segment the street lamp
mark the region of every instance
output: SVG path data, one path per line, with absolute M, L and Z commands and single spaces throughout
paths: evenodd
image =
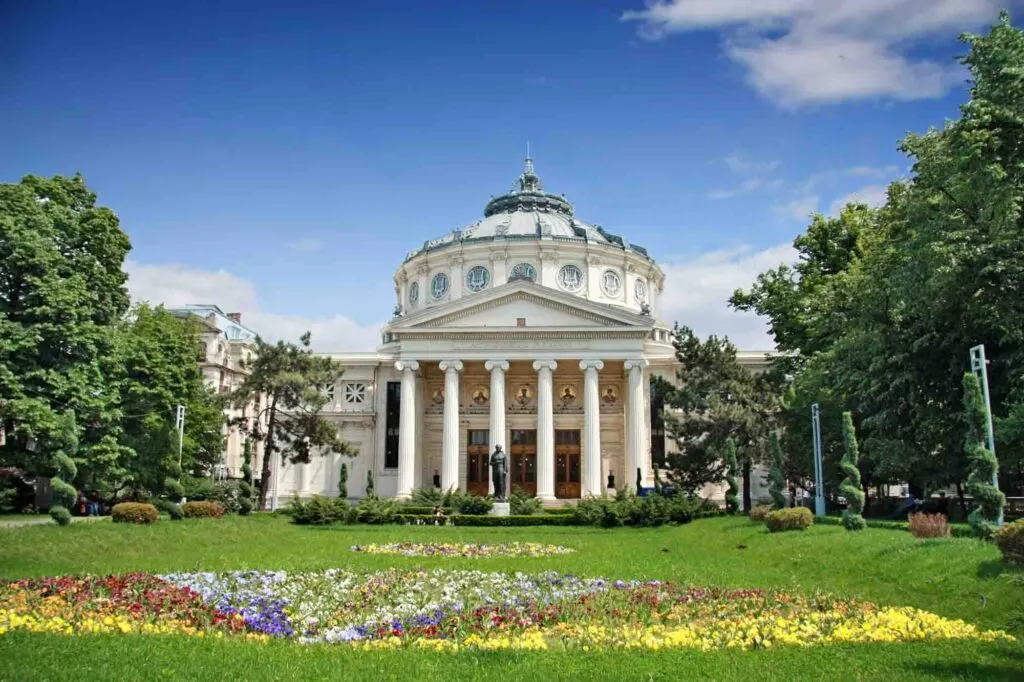
M 994 432 L 987 373 L 987 361 L 983 343 L 970 348 L 971 369 L 979 378 L 981 383 L 985 405 L 986 415 L 986 425 L 988 448 L 994 458 L 996 453 L 994 439 Z M 994 471 L 992 485 L 999 490 L 998 471 Z M 1003 514 L 1001 510 L 995 525 L 999 526 L 1003 525 Z
M 825 516 L 825 505 L 823 491 L 822 435 L 821 433 L 820 408 L 818 403 L 814 403 L 811 407 L 812 428 L 815 472 L 815 516 Z

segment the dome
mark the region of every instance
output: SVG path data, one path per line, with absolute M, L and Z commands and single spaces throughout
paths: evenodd
M 620 237 L 609 233 L 599 226 L 586 223 L 575 217 L 572 204 L 562 195 L 557 195 L 544 190 L 534 168 L 532 159 L 526 158 L 523 172 L 509 192 L 491 199 L 484 208 L 484 218 L 466 227 L 455 230 L 439 238 L 426 241 L 421 248 L 409 252 L 406 257 L 407 261 L 422 253 L 445 248 L 460 243 L 494 240 L 532 240 L 547 238 L 563 241 L 587 242 L 622 248 L 647 256 L 646 250 L 641 247 L 629 244 Z

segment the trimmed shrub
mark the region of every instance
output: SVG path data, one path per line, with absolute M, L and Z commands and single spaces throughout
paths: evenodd
M 185 494 L 185 489 L 181 482 L 174 478 L 169 477 L 164 480 L 164 490 L 170 500 L 174 502 L 180 502 Z
M 366 497 L 370 497 L 374 496 L 374 482 L 372 470 L 368 470 L 367 472 L 365 493 Z
M 494 527 L 508 526 L 570 526 L 575 524 L 572 517 L 560 516 L 549 516 L 539 515 L 521 516 L 511 515 L 502 517 L 495 516 L 456 515 L 448 518 L 451 524 L 457 526 Z
M 171 520 L 180 520 L 184 518 L 179 505 L 166 499 L 158 499 L 153 502 L 153 505 L 161 512 L 168 514 Z
M 909 530 L 914 537 L 922 538 L 950 537 L 950 527 L 947 519 L 943 514 L 911 513 L 908 518 L 909 520 L 908 526 Z
M 293 523 L 300 525 L 328 525 L 346 520 L 349 512 L 349 507 L 347 500 L 339 498 L 331 498 L 315 495 L 305 502 L 295 497 L 291 503 L 291 510 L 290 515 Z
M 247 516 L 252 512 L 253 508 L 253 503 L 249 497 L 241 497 L 238 501 L 238 514 L 241 516 Z
M 70 525 L 72 518 L 70 511 L 64 507 L 59 505 L 55 505 L 50 508 L 49 513 L 50 516 L 58 525 L 65 526 Z
M 964 414 L 968 429 L 964 449 L 968 461 L 969 471 L 967 482 L 967 490 L 978 504 L 968 517 L 968 521 L 978 537 L 991 538 L 996 528 L 995 525 L 1002 514 L 1005 503 L 1005 497 L 993 483 L 998 471 L 998 462 L 993 452 L 986 447 L 985 439 L 986 427 L 986 410 L 980 382 L 977 376 L 972 373 L 966 373 L 963 380 L 964 396 Z
M 580 501 L 576 506 L 573 518 L 578 525 L 594 525 L 609 528 L 623 525 L 623 513 L 622 504 L 617 502 L 613 499 L 605 497 L 588 497 Z
M 148 503 L 125 502 L 114 505 L 112 509 L 111 514 L 113 522 L 124 523 L 149 524 L 158 520 L 158 512 L 155 506 Z
M 540 500 L 523 492 L 517 485 L 509 499 L 510 507 L 510 515 L 521 516 L 527 516 L 539 513 L 543 507 Z
M 1011 564 L 1024 565 L 1024 518 L 1007 524 L 997 530 L 994 535 L 995 543 L 1002 553 L 1004 562 Z
M 181 505 L 181 511 L 184 517 L 189 518 L 221 518 L 225 513 L 225 509 L 223 505 L 216 501 L 199 501 L 193 502 L 189 501 Z
M 773 511 L 774 507 L 771 505 L 758 505 L 753 507 L 749 513 L 749 517 L 752 522 L 759 523 L 765 522 L 769 514 Z
M 795 507 L 770 512 L 765 520 L 767 528 L 771 533 L 790 530 L 804 530 L 814 524 L 814 517 L 811 511 L 805 507 Z
M 390 499 L 380 499 L 374 495 L 363 498 L 354 510 L 354 518 L 360 522 L 370 524 L 383 524 L 395 522 L 398 512 L 398 506 L 394 500 Z
M 348 496 L 347 481 L 348 483 L 348 470 L 347 463 L 342 462 L 339 471 L 339 480 L 338 484 L 339 498 L 343 500 L 347 500 Z
M 50 483 L 54 499 L 54 506 L 64 507 L 66 509 L 74 506 L 78 496 L 77 490 L 71 485 L 60 478 L 51 478 Z
M 840 464 L 840 469 L 847 477 L 840 483 L 840 490 L 847 501 L 847 508 L 842 515 L 844 527 L 849 531 L 863 530 L 867 526 L 862 515 L 866 496 L 861 488 L 861 478 L 857 463 L 859 456 L 859 451 L 851 412 L 842 412 L 842 423 L 844 443 L 844 451 Z

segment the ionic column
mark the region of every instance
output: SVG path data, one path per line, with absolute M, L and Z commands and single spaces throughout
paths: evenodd
M 495 445 L 502 445 L 508 457 L 508 445 L 504 441 L 506 433 L 505 382 L 505 374 L 510 366 L 509 362 L 504 360 L 487 360 L 484 368 L 491 373 L 490 394 L 490 449 L 493 451 Z M 487 473 L 489 495 L 494 493 L 493 478 L 488 467 Z
M 459 373 L 463 368 L 463 362 L 446 360 L 439 363 L 439 368 L 445 372 L 442 457 L 441 480 L 441 490 L 446 491 L 459 488 L 459 464 L 458 460 L 459 438 Z
M 602 360 L 582 360 L 579 368 L 584 371 L 584 428 L 582 436 L 583 461 L 583 495 L 598 496 L 602 495 L 601 474 L 601 460 L 599 384 L 598 373 L 604 366 Z
M 557 367 L 555 360 L 538 360 L 533 363 L 533 368 L 538 373 L 537 396 L 537 498 L 541 500 L 554 500 L 554 434 L 553 411 L 553 388 L 552 373 Z
M 648 450 L 645 446 L 646 429 L 644 400 L 645 394 L 644 371 L 650 363 L 644 359 L 626 361 L 623 366 L 628 374 L 628 386 L 627 409 L 628 413 L 624 485 L 635 485 L 638 467 L 641 471 L 641 480 L 646 482 L 648 470 Z
M 419 369 L 419 362 L 412 360 L 395 362 L 395 369 L 402 372 L 400 404 L 399 445 L 399 469 L 397 497 L 401 499 L 406 499 L 410 498 L 415 485 L 416 453 L 416 417 L 415 413 L 416 405 L 416 373 Z

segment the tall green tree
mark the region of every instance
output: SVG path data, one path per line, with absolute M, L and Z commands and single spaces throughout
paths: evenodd
M 129 308 L 122 265 L 131 245 L 112 209 L 97 205 L 97 198 L 79 174 L 71 178 L 27 176 L 17 184 L 0 184 L 0 415 L 7 433 L 6 444 L 0 447 L 0 463 L 20 468 L 30 474 L 67 476 L 70 468 L 56 469 L 56 453 L 65 452 L 75 465 L 77 481 L 88 482 L 106 475 L 124 456 L 119 440 L 120 414 L 118 388 L 107 380 L 116 324 Z M 78 444 L 72 455 L 64 447 L 68 440 L 66 414 L 75 413 L 74 437 Z
M 200 327 L 193 318 L 175 316 L 160 306 L 155 308 L 143 303 L 136 306 L 121 324 L 118 347 L 121 371 L 120 388 L 124 409 L 123 424 L 123 443 L 135 453 L 125 464 L 131 485 L 154 492 L 160 492 L 167 478 L 178 479 L 172 475 L 172 465 L 178 462 L 178 436 L 175 426 L 177 405 L 185 406 L 184 437 L 181 444 L 181 469 L 196 476 L 209 475 L 223 456 L 225 419 L 222 402 L 210 387 L 206 386 L 196 359 L 200 340 Z
M 847 507 L 842 516 L 844 527 L 848 530 L 862 530 L 867 526 L 862 514 L 865 502 L 865 494 L 861 489 L 861 477 L 857 466 L 859 455 L 858 445 L 852 416 L 850 412 L 844 412 L 842 416 L 843 422 L 844 454 L 841 464 L 841 468 L 846 477 L 840 485 L 840 489 L 846 499 Z
M 263 458 L 259 492 L 260 509 L 265 508 L 271 478 L 273 457 L 296 463 L 308 463 L 314 455 L 338 454 L 354 455 L 353 449 L 340 438 L 336 424 L 321 414 L 329 399 L 322 387 L 334 384 L 343 374 L 342 365 L 328 357 L 314 355 L 310 346 L 310 335 L 307 331 L 298 345 L 281 341 L 272 345 L 258 339 L 255 358 L 249 367 L 250 373 L 230 398 L 239 408 L 261 403 L 267 405 L 255 419 L 241 418 L 235 424 L 252 439 L 263 444 Z
M 744 509 L 750 509 L 750 472 L 752 463 L 765 460 L 768 438 L 777 410 L 779 388 L 772 375 L 755 375 L 738 363 L 735 346 L 726 338 L 711 337 L 702 341 L 690 328 L 676 326 L 673 338 L 679 368 L 674 384 L 661 386 L 668 409 L 664 415 L 667 434 L 676 442 L 675 452 L 667 456 L 666 474 L 670 483 L 692 494 L 707 483 L 721 481 L 724 474 L 723 455 L 727 438 L 732 438 L 736 447 L 738 466 L 744 477 Z

